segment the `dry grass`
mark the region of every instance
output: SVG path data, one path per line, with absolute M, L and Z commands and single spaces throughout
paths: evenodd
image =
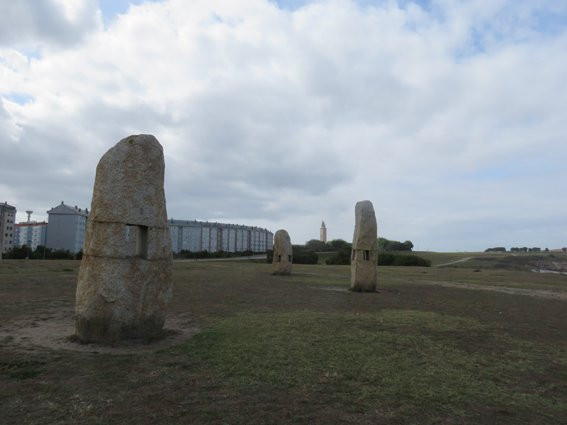
M 9 336 L 0 341 L 0 423 L 168 424 L 185 423 L 201 424 L 338 423 L 368 424 L 443 423 L 563 424 L 567 415 L 567 303 L 558 298 L 529 296 L 542 292 L 561 295 L 567 293 L 567 277 L 497 269 L 380 267 L 379 294 L 348 293 L 349 266 L 295 266 L 292 277 L 271 276 L 268 264 L 237 261 L 232 262 L 179 262 L 174 265 L 175 296 L 170 315 L 202 330 L 193 337 L 168 348 L 120 354 L 88 353 L 17 344 Z M 18 324 L 72 316 L 78 261 L 5 261 L 0 264 L 0 330 L 18 331 Z M 526 292 L 518 293 L 497 292 L 501 288 Z

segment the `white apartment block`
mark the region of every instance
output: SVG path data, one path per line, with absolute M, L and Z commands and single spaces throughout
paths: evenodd
M 215 252 L 219 251 L 230 252 L 236 252 L 251 251 L 255 253 L 263 253 L 272 248 L 273 242 L 273 233 L 265 229 L 257 227 L 232 224 L 209 222 L 177 220 L 171 219 L 168 221 L 172 242 L 172 247 L 174 254 L 184 250 L 195 252 L 202 251 Z
M 39 246 L 45 246 L 46 240 L 47 227 L 48 223 L 46 222 L 29 221 L 27 222 L 23 222 L 16 224 L 15 245 L 20 246 L 24 245 L 34 250 Z
M 83 249 L 88 214 L 88 210 L 79 208 L 76 206 L 72 207 L 64 204 L 62 200 L 61 204 L 47 211 L 48 217 L 48 222 L 46 238 L 46 247 L 53 249 L 58 249 L 67 250 L 73 253 L 77 253 Z
M 2 256 L 2 254 L 14 247 L 15 234 L 16 230 L 15 231 L 16 208 L 4 202 L 4 204 L 0 203 L 0 259 Z

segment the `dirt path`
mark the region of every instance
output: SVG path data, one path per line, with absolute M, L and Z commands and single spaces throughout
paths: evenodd
M 462 259 L 461 259 L 445 263 L 434 265 L 434 267 L 438 267 L 450 265 L 464 262 L 468 261 L 476 257 L 467 257 Z

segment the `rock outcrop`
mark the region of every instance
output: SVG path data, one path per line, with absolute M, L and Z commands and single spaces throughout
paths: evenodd
M 286 230 L 280 229 L 274 234 L 274 245 L 272 267 L 274 275 L 290 275 L 292 268 L 292 246 L 289 234 Z
M 148 135 L 138 135 L 125 138 L 104 154 L 97 166 L 90 216 L 87 225 L 83 256 L 80 268 L 76 297 L 76 335 L 82 342 L 111 342 L 133 338 L 151 339 L 160 335 L 165 321 L 166 310 L 172 296 L 172 252 L 167 217 L 164 189 L 164 159 L 162 147 L 155 137 Z
M 355 209 L 355 228 L 352 245 L 351 268 L 351 290 L 358 292 L 373 292 L 376 290 L 377 278 L 377 224 L 374 209 L 372 203 L 366 200 L 357 203 Z

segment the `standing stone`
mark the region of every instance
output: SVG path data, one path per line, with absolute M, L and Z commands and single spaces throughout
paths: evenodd
M 80 268 L 76 296 L 76 335 L 82 342 L 110 342 L 133 338 L 150 339 L 160 335 L 165 321 L 166 308 L 172 298 L 172 256 L 171 239 L 168 227 L 164 187 L 164 161 L 162 145 L 151 135 L 133 135 L 122 140 L 104 154 L 97 166 L 90 216 L 87 225 L 83 256 Z
M 377 224 L 374 209 L 372 203 L 366 200 L 357 203 L 355 209 L 355 228 L 352 246 L 351 271 L 351 290 L 358 292 L 373 292 L 376 290 L 377 278 Z
M 280 229 L 274 234 L 274 245 L 272 267 L 274 275 L 290 275 L 292 267 L 292 246 L 289 234 L 286 230 Z

